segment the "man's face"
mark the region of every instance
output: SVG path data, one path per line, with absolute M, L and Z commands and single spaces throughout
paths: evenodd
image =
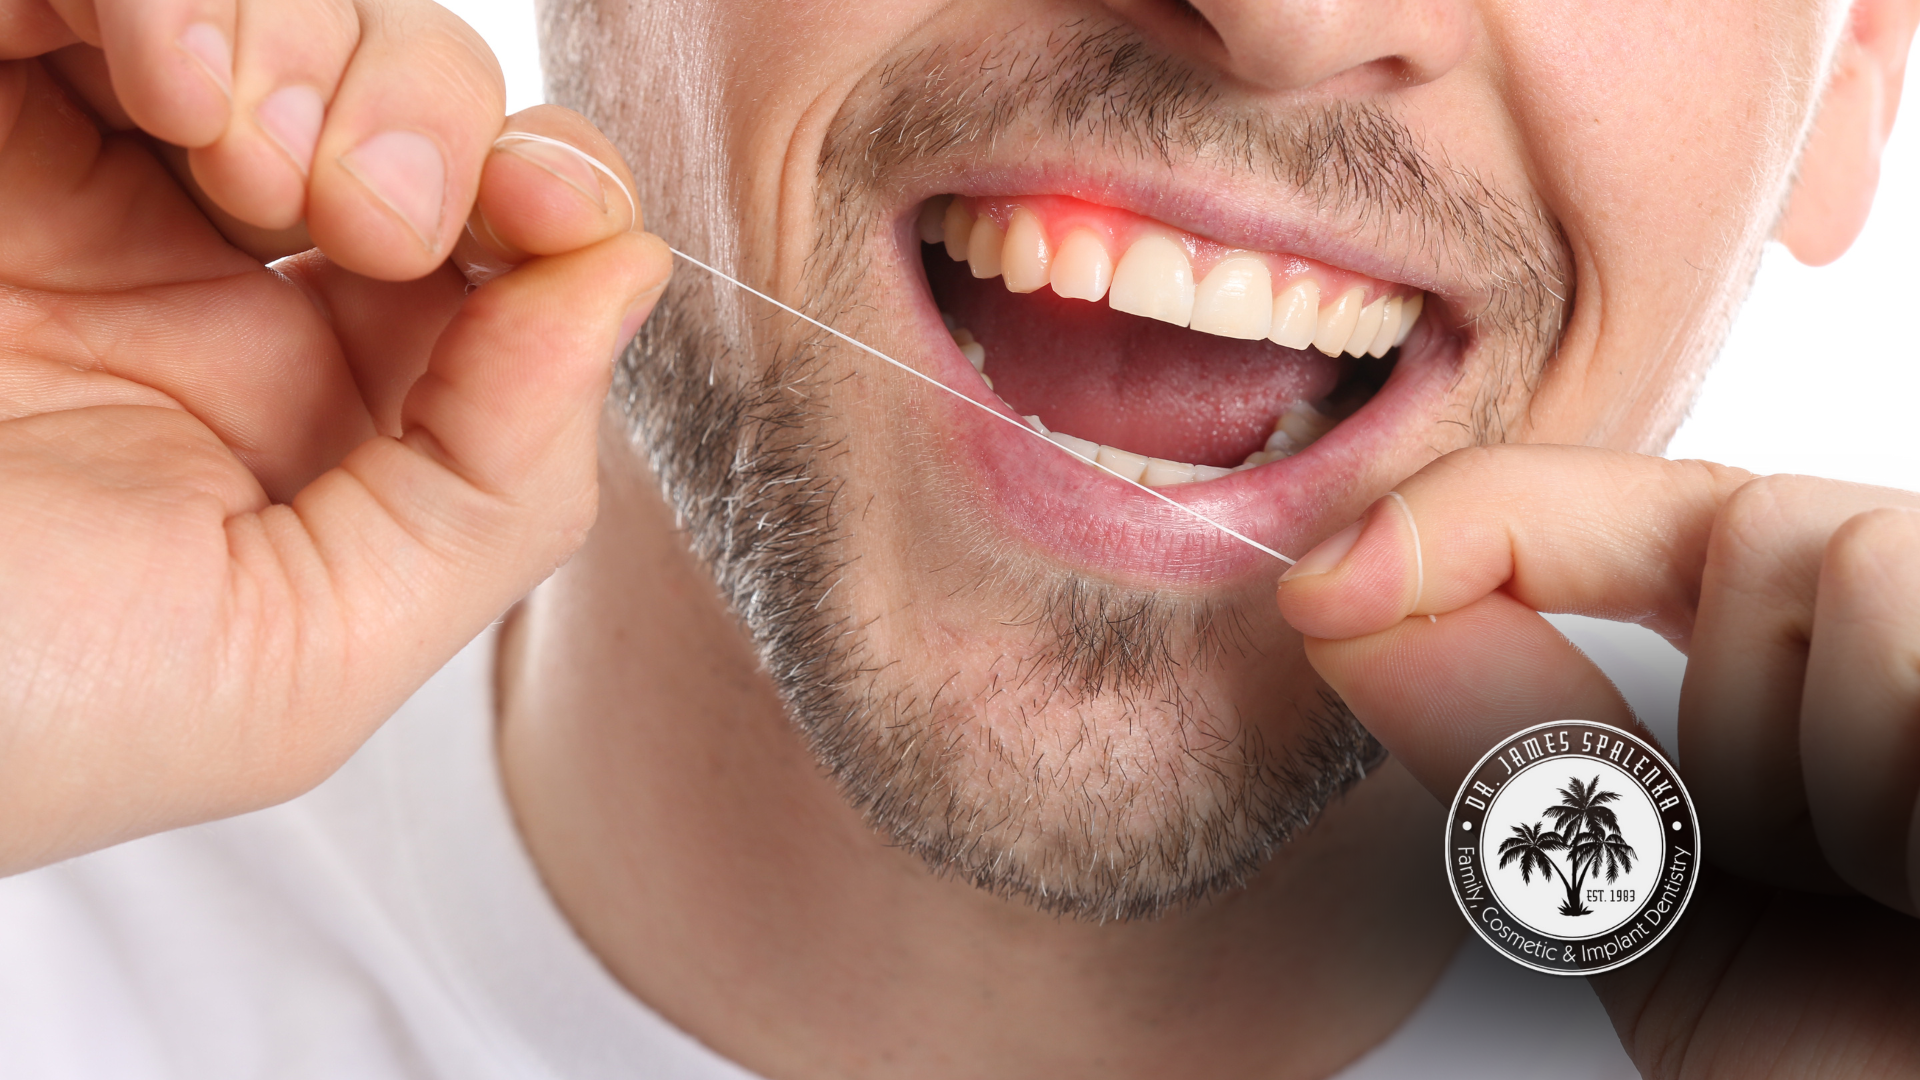
M 1657 450 L 1676 426 L 1776 217 L 1840 12 L 1805 3 L 1294 4 L 1125 2 L 625 5 L 548 1 L 546 31 L 557 96 L 614 132 L 640 173 L 651 227 L 685 249 L 1002 412 L 1116 450 L 1163 460 L 1146 479 L 1172 497 L 1280 551 L 1298 555 L 1436 455 L 1481 441 L 1528 440 Z M 1055 909 L 1109 918 L 1149 914 L 1240 880 L 1368 766 L 1378 749 L 1315 677 L 1271 601 L 1277 563 L 1046 444 L 687 268 L 625 362 L 620 389 L 636 436 L 818 755 L 871 821 L 940 868 Z M 985 368 L 950 335 L 943 314 L 980 342 Z M 1296 402 L 1340 421 L 1325 432 Z

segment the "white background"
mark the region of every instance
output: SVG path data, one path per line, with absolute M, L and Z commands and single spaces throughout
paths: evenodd
M 1751 294 L 1688 419 L 1669 448 L 1669 456 L 1704 458 L 1763 472 L 1796 472 L 1920 491 L 1920 341 L 1912 330 L 1920 275 L 1912 269 L 1920 254 L 1920 112 L 1911 112 L 1887 148 L 1878 202 L 1862 236 L 1849 253 L 1827 268 L 1803 268 L 1779 245 L 1770 245 Z M 1649 631 L 1557 615 L 1553 619 L 1603 666 L 1670 749 L 1682 659 Z M 542 101 L 537 41 L 531 0 L 442 0 L 486 37 L 505 69 L 510 112 Z

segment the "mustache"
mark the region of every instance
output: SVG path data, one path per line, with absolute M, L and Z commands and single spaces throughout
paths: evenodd
M 1530 192 L 1505 190 L 1453 162 L 1383 104 L 1363 101 L 1276 103 L 1248 101 L 1193 64 L 1157 50 L 1129 26 L 1081 20 L 1050 31 L 1042 40 L 1026 29 L 971 47 L 932 45 L 879 68 L 861 104 L 844 108 L 828 126 L 819 158 L 815 216 L 821 227 L 811 261 L 820 266 L 857 249 L 880 215 L 849 212 L 850 192 L 888 192 L 926 178 L 943 163 L 992 153 L 1033 132 L 1052 144 L 1118 161 L 1146 161 L 1171 170 L 1199 161 L 1284 189 L 1327 220 L 1352 223 L 1363 236 L 1411 249 L 1485 300 L 1463 316 L 1473 335 L 1489 342 L 1477 394 L 1460 423 L 1477 443 L 1503 442 L 1513 424 L 1511 408 L 1531 394 L 1560 340 L 1573 301 L 1571 249 L 1557 220 Z

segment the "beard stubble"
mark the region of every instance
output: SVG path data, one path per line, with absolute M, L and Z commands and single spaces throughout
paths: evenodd
M 861 570 L 853 506 L 898 493 L 856 488 L 839 424 L 819 391 L 868 361 L 791 319 L 785 329 L 714 294 L 718 283 L 678 277 L 617 367 L 614 400 L 659 480 L 689 543 L 741 620 L 791 718 L 825 771 L 874 828 L 937 872 L 1056 913 L 1097 920 L 1151 918 L 1239 885 L 1382 759 L 1385 753 L 1330 691 L 1308 694 L 1284 743 L 1204 689 L 1220 665 L 1259 660 L 1260 649 L 1231 605 L 1114 584 L 1062 567 L 970 582 L 976 592 L 1026 597 L 1015 620 L 1029 635 L 1012 669 L 1032 708 L 1009 724 L 979 723 L 980 702 L 942 693 L 966 673 L 893 652 L 839 586 Z M 871 111 L 845 114 L 829 131 L 820 161 L 819 234 L 805 289 L 811 311 L 837 326 L 862 309 L 860 252 L 869 249 L 881 216 L 861 209 L 931 155 L 965 152 L 1024 117 L 1163 157 L 1228 149 L 1332 206 L 1356 200 L 1454 239 L 1490 280 L 1508 283 L 1478 317 L 1483 335 L 1508 339 L 1466 410 L 1475 442 L 1498 441 L 1510 389 L 1530 387 L 1545 364 L 1565 312 L 1564 241 L 1536 215 L 1430 165 L 1392 119 L 1368 110 L 1324 109 L 1275 125 L 1242 125 L 1202 76 L 1141 51 L 1126 34 L 1085 28 L 1059 43 L 1046 71 L 1015 57 L 922 55 L 883 71 Z M 1151 717 L 1119 739 L 1101 717 Z

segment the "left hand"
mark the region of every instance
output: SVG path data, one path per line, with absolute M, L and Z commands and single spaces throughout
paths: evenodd
M 1279 588 L 1282 614 L 1306 635 L 1309 660 L 1370 730 L 1435 794 L 1448 801 L 1472 764 L 1507 733 L 1543 720 L 1579 717 L 1644 732 L 1611 682 L 1537 612 L 1567 612 L 1640 623 L 1660 633 L 1689 655 L 1679 714 L 1681 772 L 1700 810 L 1710 872 L 1683 923 L 1653 955 L 1594 982 L 1635 1062 L 1649 1074 L 1920 1074 L 1920 898 L 1920 829 L 1920 495 L 1796 476 L 1755 477 L 1739 470 L 1580 447 L 1505 446 L 1461 451 L 1434 462 L 1370 508 L 1357 527 L 1310 552 Z

